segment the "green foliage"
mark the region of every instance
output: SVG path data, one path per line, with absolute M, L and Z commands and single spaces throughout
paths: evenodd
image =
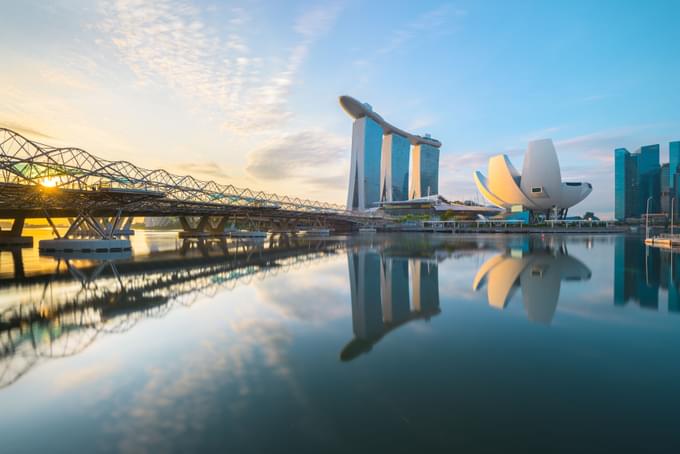
M 453 211 L 445 211 L 441 216 L 441 220 L 444 221 L 453 221 L 464 220 L 465 218 L 464 216 L 460 216 L 460 215 Z
M 431 219 L 429 215 L 422 215 L 408 214 L 399 218 L 398 222 L 403 223 L 407 222 L 422 221 L 426 221 Z

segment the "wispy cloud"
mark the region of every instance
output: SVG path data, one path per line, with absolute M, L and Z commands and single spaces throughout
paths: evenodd
M 281 126 L 292 115 L 287 105 L 291 85 L 313 42 L 331 27 L 340 8 L 335 4 L 311 9 L 299 18 L 292 27 L 296 44 L 282 55 L 256 55 L 239 28 L 253 20 L 243 8 L 232 8 L 228 30 L 220 33 L 206 24 L 204 10 L 179 0 L 162 0 L 151 2 L 140 0 L 119 0 L 111 3 L 103 3 L 101 8 L 104 18 L 99 28 L 107 34 L 121 59 L 134 73 L 141 84 L 165 84 L 195 105 L 221 119 L 222 126 L 229 131 L 247 133 L 271 130 Z
M 413 21 L 398 28 L 391 36 L 386 44 L 378 50 L 379 54 L 387 54 L 400 49 L 416 38 L 435 33 L 441 33 L 450 18 L 464 16 L 467 12 L 461 9 L 457 9 L 451 4 L 444 4 L 418 15 Z
M 205 162 L 181 163 L 174 166 L 179 173 L 184 173 L 200 177 L 201 176 L 207 176 L 210 178 L 221 179 L 225 179 L 229 178 L 229 174 L 226 173 L 220 165 L 213 161 L 209 161 Z
M 338 184 L 345 181 L 343 177 L 348 161 L 347 151 L 349 147 L 346 138 L 321 131 L 310 130 L 282 136 L 271 141 L 250 153 L 246 171 L 257 178 L 278 180 L 296 178 L 312 185 Z M 342 169 L 343 175 L 338 175 L 338 168 Z M 324 175 L 321 179 L 318 175 Z
M 17 123 L 11 120 L 4 118 L 0 113 L 0 127 L 10 129 L 18 133 L 23 135 L 32 140 L 41 139 L 53 139 L 53 136 L 33 128 L 28 127 L 23 124 Z
M 523 135 L 521 138 L 522 143 L 528 142 L 533 140 L 537 140 L 547 138 L 549 138 L 560 131 L 562 128 L 559 126 L 553 126 L 551 127 L 547 127 L 539 130 L 533 131 Z

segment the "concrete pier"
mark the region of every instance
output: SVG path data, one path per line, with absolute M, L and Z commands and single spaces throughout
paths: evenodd
M 39 243 L 39 249 L 41 252 L 52 253 L 56 252 L 65 253 L 103 253 L 131 251 L 131 242 L 126 239 L 52 239 L 50 240 L 41 240 Z
M 0 246 L 19 247 L 33 247 L 33 237 L 27 236 L 10 236 L 0 235 Z

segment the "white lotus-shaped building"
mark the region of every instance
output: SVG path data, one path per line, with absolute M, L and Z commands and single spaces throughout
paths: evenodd
M 491 203 L 507 209 L 520 205 L 527 210 L 551 214 L 556 212 L 561 216 L 566 215 L 567 209 L 584 200 L 592 190 L 592 184 L 583 182 L 562 182 L 560 168 L 556 152 L 552 140 L 548 139 L 543 139 L 530 142 L 525 156 L 521 175 L 514 167 L 506 155 L 502 154 L 490 158 L 488 166 L 488 178 L 479 171 L 474 172 L 474 178 L 478 188 L 485 198 Z

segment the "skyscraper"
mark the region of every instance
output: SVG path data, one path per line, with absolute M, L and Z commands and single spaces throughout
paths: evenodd
M 353 124 L 350 179 L 347 205 L 349 209 L 363 210 L 376 207 L 380 199 L 381 150 L 382 146 L 382 128 L 374 119 L 365 116 L 355 120 Z
M 680 193 L 678 185 L 678 173 L 680 169 L 680 141 L 675 141 L 669 143 L 669 184 L 671 191 L 673 197 L 677 197 Z
M 659 144 L 642 146 L 639 151 L 638 168 L 640 187 L 639 212 L 643 214 L 646 210 L 647 201 L 651 198 L 650 205 L 650 212 L 658 212 L 661 210 L 660 203 L 660 171 Z
M 401 201 L 408 200 L 409 168 L 410 143 L 407 137 L 394 133 L 388 133 L 383 136 L 382 148 L 381 181 L 381 201 Z
M 428 144 L 414 144 L 412 151 L 412 161 L 413 169 L 411 187 L 411 198 L 416 198 L 438 194 L 439 149 Z
M 680 209 L 680 141 L 669 142 L 669 163 L 661 165 L 659 160 L 660 148 L 658 144 L 643 146 L 632 154 L 624 148 L 615 149 L 615 219 L 622 220 L 629 218 L 639 218 L 645 214 L 648 199 L 650 214 L 664 213 L 669 216 L 673 212 L 676 219 L 680 217 L 677 213 Z
M 636 201 L 637 195 L 637 155 L 632 155 L 626 148 L 619 148 L 615 150 L 615 218 L 619 220 L 624 220 L 639 215 L 637 208 L 638 204 Z
M 660 170 L 660 210 L 665 213 L 670 213 L 670 204 L 673 197 L 672 192 L 670 185 L 671 178 L 670 177 L 670 163 L 666 163 L 661 165 Z
M 354 120 L 353 126 L 350 177 L 347 205 L 350 210 L 365 210 L 378 207 L 381 202 L 388 202 L 408 200 L 409 192 L 415 197 L 438 194 L 438 171 L 440 142 L 428 136 L 423 137 L 406 132 L 388 123 L 368 105 L 348 96 L 340 96 L 340 105 Z M 412 158 L 409 160 L 411 144 L 413 152 Z M 409 161 L 412 167 L 409 171 Z

